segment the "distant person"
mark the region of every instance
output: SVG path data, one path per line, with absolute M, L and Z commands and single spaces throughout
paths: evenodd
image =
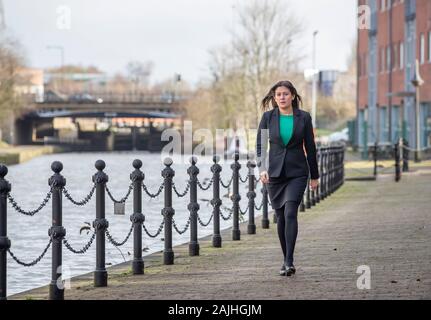
M 257 134 L 256 156 L 261 180 L 266 186 L 271 204 L 276 213 L 278 234 L 284 257 L 284 261 L 279 275 L 290 276 L 296 272 L 294 264 L 294 252 L 298 229 L 298 208 L 302 200 L 309 176 L 311 176 L 310 183 L 311 190 L 315 190 L 319 184 L 319 176 L 315 143 L 311 115 L 307 112 L 299 109 L 302 99 L 293 85 L 290 81 L 281 81 L 274 85 L 262 101 L 261 107 L 264 112 L 260 122 Z M 270 145 L 268 158 L 267 149 L 268 139 Z M 306 156 L 304 153 L 305 145 Z

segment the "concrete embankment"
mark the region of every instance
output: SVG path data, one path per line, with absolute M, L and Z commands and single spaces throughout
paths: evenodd
M 60 153 L 64 151 L 61 147 L 51 146 L 20 146 L 14 147 L 11 146 L 7 147 L 0 147 L 0 163 L 7 165 L 13 165 L 22 163 L 30 160 L 36 157 L 43 155 L 56 153 Z

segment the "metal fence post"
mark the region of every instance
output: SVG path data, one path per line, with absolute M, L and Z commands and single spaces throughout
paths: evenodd
M 309 209 L 311 208 L 311 204 L 310 191 L 310 175 L 307 180 L 306 193 L 306 208 Z
M 94 167 L 99 171 L 93 175 L 93 181 L 96 185 L 96 218 L 93 223 L 93 226 L 96 232 L 96 269 L 94 272 L 94 287 L 106 287 L 107 285 L 108 276 L 105 265 L 105 234 L 106 230 L 109 226 L 109 222 L 105 218 L 105 187 L 108 180 L 108 176 L 103 171 L 106 166 L 105 162 L 102 160 L 97 160 Z
M 64 167 L 61 162 L 56 161 L 52 163 L 51 168 L 54 173 L 49 179 L 48 183 L 52 190 L 52 226 L 49 230 L 48 233 L 52 240 L 52 268 L 51 281 L 49 287 L 49 300 L 64 300 L 64 285 L 62 281 L 62 241 L 66 234 L 66 230 L 62 225 L 62 189 L 66 184 L 66 180 L 60 173 Z
M 132 268 L 133 274 L 144 274 L 144 262 L 142 256 L 142 225 L 145 221 L 145 217 L 142 212 L 142 184 L 145 177 L 144 173 L 140 169 L 142 166 L 142 161 L 138 159 L 135 159 L 132 164 L 135 169 L 130 175 L 130 178 L 133 184 L 133 214 L 129 217 L 134 226 L 134 258 L 132 264 Z
M 211 168 L 213 175 L 213 198 L 211 201 L 213 208 L 214 219 L 213 224 L 213 236 L 212 241 L 213 247 L 219 248 L 222 247 L 222 239 L 220 233 L 220 207 L 222 203 L 220 196 L 220 172 L 222 171 L 222 167 L 217 163 L 221 160 L 219 156 L 214 156 L 213 159 L 214 164 Z
M 235 241 L 240 240 L 239 217 L 239 201 L 241 200 L 241 196 L 239 194 L 239 171 L 241 167 L 238 161 L 239 159 L 239 153 L 235 151 L 234 158 L 234 163 L 230 166 L 233 171 L 233 194 L 231 198 L 233 202 L 233 219 L 232 240 Z
M 334 193 L 338 188 L 338 168 L 339 158 L 339 148 L 337 147 L 335 147 L 334 160 Z
M 342 178 L 341 176 L 342 181 L 342 185 L 344 184 L 345 180 L 345 165 L 344 167 L 345 153 L 346 148 L 344 145 L 342 149 L 341 161 L 342 165 L 341 172 Z
M 316 201 L 316 190 L 310 190 L 311 200 L 311 206 L 315 206 L 317 202 Z M 311 176 L 310 179 L 311 181 Z
M 306 210 L 305 211 L 304 197 L 302 197 L 299 209 L 300 209 L 300 212 L 305 212 Z
M 334 151 L 332 145 L 329 149 L 329 164 L 328 162 L 329 168 L 329 177 L 328 181 L 329 189 L 329 195 L 331 195 L 333 191 L 333 169 L 334 155 Z
M 268 192 L 267 194 L 266 184 L 262 183 L 261 194 L 262 192 L 262 228 L 265 229 L 269 229 L 269 225 L 270 225 L 269 221 L 268 210 Z
M 162 210 L 162 214 L 165 220 L 164 225 L 164 253 L 163 260 L 165 265 L 170 265 L 174 264 L 174 253 L 172 249 L 172 218 L 176 211 L 172 207 L 172 180 L 175 175 L 175 173 L 171 166 L 173 162 L 171 158 L 165 158 L 164 163 L 165 167 L 162 172 L 162 176 L 164 179 L 164 207 Z
M 395 181 L 398 182 L 399 182 L 401 178 L 400 161 L 400 153 L 399 142 L 398 142 L 394 144 L 395 156 Z
M 403 166 L 402 171 L 404 172 L 408 172 L 409 170 L 409 150 L 407 149 L 409 145 L 407 140 L 406 139 L 402 139 L 402 144 L 403 148 L 402 150 Z
M 10 247 L 11 243 L 7 235 L 7 195 L 11 190 L 11 185 L 8 181 L 4 179 L 8 172 L 8 168 L 4 165 L 0 165 L 0 300 L 6 300 L 7 292 L 7 251 Z
M 322 155 L 321 151 L 321 147 L 319 147 L 317 153 L 317 161 L 319 169 L 320 177 L 321 175 L 321 166 L 320 166 Z M 316 203 L 319 203 L 320 201 L 320 182 L 316 190 L 316 194 L 315 199 Z
M 335 192 L 337 187 L 337 154 L 337 147 L 334 147 L 333 164 L 333 192 Z
M 327 171 L 328 173 L 327 161 L 328 149 L 326 146 L 323 151 L 323 155 L 322 172 L 322 199 L 325 199 L 327 195 Z
M 197 175 L 199 174 L 199 170 L 196 165 L 197 161 L 197 157 L 193 156 L 189 160 L 191 164 L 187 171 L 190 177 L 190 202 L 188 205 L 188 209 L 190 213 L 190 232 L 189 255 L 192 256 L 199 256 L 198 230 L 198 224 L 197 217 L 198 211 L 200 207 L 197 201 Z
M 342 147 L 340 146 L 337 151 L 337 189 L 340 188 L 342 181 L 342 174 L 341 170 L 342 166 Z
M 249 212 L 249 217 L 248 226 L 247 230 L 248 234 L 256 234 L 255 216 L 254 211 L 256 192 L 254 191 L 255 185 L 255 180 L 254 169 L 256 166 L 256 164 L 249 160 L 247 163 L 248 173 L 248 191 L 247 196 L 249 200 L 248 202 Z
M 378 146 L 377 142 L 375 142 L 374 147 L 373 154 L 374 166 L 374 170 L 373 174 L 375 178 L 377 175 L 377 162 L 378 156 L 377 154 L 378 150 Z

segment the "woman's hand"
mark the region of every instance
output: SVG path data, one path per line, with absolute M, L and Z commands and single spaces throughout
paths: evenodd
M 310 186 L 311 190 L 316 190 L 319 184 L 319 180 L 317 179 L 311 179 L 310 182 Z
M 260 176 L 262 183 L 267 184 L 269 181 L 269 176 L 267 171 L 262 171 L 260 174 Z

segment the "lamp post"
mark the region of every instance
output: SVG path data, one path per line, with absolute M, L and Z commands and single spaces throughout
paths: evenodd
M 61 55 L 61 66 L 63 69 L 64 65 L 64 47 L 62 46 L 48 46 L 46 47 L 49 51 L 49 49 L 55 50 L 59 50 Z
M 49 50 L 58 50 L 60 51 L 61 63 L 61 83 L 63 86 L 64 82 L 64 69 L 63 71 L 64 65 L 64 47 L 62 46 L 57 45 L 55 46 L 47 46 L 46 48 Z
M 181 74 L 175 74 L 174 77 L 174 86 L 172 102 L 176 102 L 174 101 L 177 99 L 178 91 L 177 93 L 178 89 L 178 86 L 181 81 Z
M 317 80 L 316 78 L 318 73 L 316 70 L 316 37 L 318 33 L 317 29 L 316 31 L 313 32 L 313 49 L 312 66 L 313 70 L 312 87 L 312 115 L 313 127 L 316 128 L 316 114 L 317 94 Z
M 417 58 L 416 61 L 416 67 L 414 76 L 411 82 L 412 84 L 415 88 L 416 94 L 415 93 L 416 115 L 415 123 L 416 127 L 416 145 L 415 158 L 415 162 L 419 162 L 421 161 L 420 150 L 421 146 L 420 141 L 420 95 L 419 88 L 424 84 L 424 80 L 421 77 L 419 73 L 419 62 Z

